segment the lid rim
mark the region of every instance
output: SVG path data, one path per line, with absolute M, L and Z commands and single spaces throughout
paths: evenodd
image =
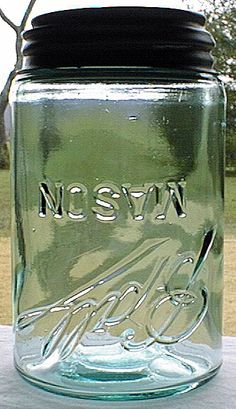
M 182 22 L 184 17 L 191 17 L 191 21 L 204 26 L 206 21 L 205 16 L 201 13 L 196 12 L 188 10 L 158 7 L 145 7 L 135 6 L 131 7 L 127 6 L 112 6 L 108 7 L 86 8 L 66 10 L 62 10 L 54 12 L 48 13 L 43 14 L 32 19 L 32 24 L 33 28 L 44 25 L 48 25 L 48 21 L 52 22 L 52 18 L 54 18 L 54 25 L 56 19 L 59 23 L 63 20 L 68 20 L 68 18 L 77 19 L 78 12 L 80 12 L 80 17 L 85 18 L 87 17 L 91 19 L 94 15 L 95 19 L 97 14 L 104 15 L 109 15 L 109 18 L 115 17 L 116 19 L 119 13 L 119 18 L 123 17 L 129 19 L 131 14 L 135 14 L 136 18 L 140 17 L 144 18 L 144 14 L 149 18 L 155 18 L 157 14 L 163 18 L 174 18 L 181 17 Z

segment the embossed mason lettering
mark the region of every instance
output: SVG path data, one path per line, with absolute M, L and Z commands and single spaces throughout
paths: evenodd
M 129 183 L 123 183 L 120 188 L 112 182 L 104 182 L 97 185 L 93 189 L 89 189 L 81 183 L 73 183 L 66 187 L 62 182 L 53 183 L 50 181 L 40 183 L 39 190 L 39 216 L 45 218 L 47 214 L 52 214 L 54 218 L 59 219 L 66 216 L 71 220 L 80 221 L 84 221 L 93 215 L 99 222 L 112 222 L 119 218 L 124 208 L 128 208 L 133 220 L 138 221 L 143 221 L 148 213 L 152 212 L 154 220 L 161 221 L 166 219 L 170 210 L 173 210 L 178 218 L 184 218 L 187 216 L 186 209 L 186 197 L 185 193 L 186 187 L 186 181 L 183 178 L 179 181 L 170 181 L 163 183 L 145 183 L 142 185 L 132 185 Z M 89 203 L 90 194 L 95 204 L 90 207 Z
M 42 184 L 41 182 L 39 189 L 40 189 L 39 200 L 39 216 L 44 218 L 46 215 L 46 208 L 50 209 L 53 214 L 54 218 L 61 219 L 63 216 L 63 206 L 64 192 L 64 188 L 63 184 L 59 182 L 55 183 L 54 194 L 48 185 L 47 183 L 43 182 Z
M 119 205 L 116 199 L 119 199 L 121 195 L 119 190 L 117 186 L 116 186 L 111 183 L 105 185 L 101 184 L 95 187 L 93 194 L 95 201 L 98 206 L 92 208 L 93 213 L 95 214 L 97 219 L 101 221 L 113 221 L 117 218 L 119 209 Z
M 150 194 L 155 191 L 154 190 L 156 185 L 146 183 L 144 186 L 140 187 L 134 187 L 129 184 L 123 185 L 122 186 L 122 191 L 127 200 L 129 208 L 131 209 L 132 215 L 134 220 L 140 221 L 144 219 L 145 212 L 145 208 L 148 201 Z
M 80 184 L 72 184 L 67 187 L 67 191 L 70 195 L 69 210 L 67 211 L 67 215 L 68 215 L 70 219 L 77 220 L 85 220 L 87 216 L 83 208 L 77 208 L 77 210 L 75 210 L 77 206 L 76 207 L 76 202 L 79 201 L 80 203 L 83 202 L 86 197 L 88 193 L 87 189 L 84 185 Z

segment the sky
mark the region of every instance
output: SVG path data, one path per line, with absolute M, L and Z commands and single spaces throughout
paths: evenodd
M 53 11 L 75 8 L 107 6 L 151 6 L 175 8 L 186 8 L 185 0 L 114 0 L 51 0 L 47 1 L 43 0 L 37 0 L 28 22 L 27 28 L 31 27 L 30 22 L 33 17 L 37 15 Z M 1 58 L 0 63 L 0 90 L 2 90 L 7 78 L 9 71 L 14 68 L 15 58 L 15 35 L 13 30 L 0 18 L 0 54 Z M 30 0 L 0 0 L 0 7 L 4 12 L 15 24 L 19 24 L 23 16 L 25 10 Z M 192 8 L 196 11 L 200 10 L 198 1 L 194 0 Z

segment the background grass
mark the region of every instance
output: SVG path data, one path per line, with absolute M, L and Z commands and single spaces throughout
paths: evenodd
M 1 170 L 0 173 L 0 237 L 10 236 L 10 172 L 7 170 Z
M 226 224 L 236 223 L 236 176 L 232 177 L 226 177 L 225 182 L 225 220 Z M 236 236 L 236 232 L 235 230 L 235 234 Z

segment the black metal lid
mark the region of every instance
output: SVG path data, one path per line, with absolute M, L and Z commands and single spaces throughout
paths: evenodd
M 212 72 L 213 60 L 211 51 L 215 44 L 213 38 L 205 28 L 205 20 L 204 15 L 188 11 L 173 9 L 149 7 L 108 7 L 104 8 L 97 8 L 77 9 L 55 12 L 39 16 L 33 19 L 32 23 L 33 29 L 25 32 L 23 36 L 27 43 L 23 51 L 25 68 L 48 68 L 94 66 L 138 66 L 180 69 L 190 69 L 201 72 Z

